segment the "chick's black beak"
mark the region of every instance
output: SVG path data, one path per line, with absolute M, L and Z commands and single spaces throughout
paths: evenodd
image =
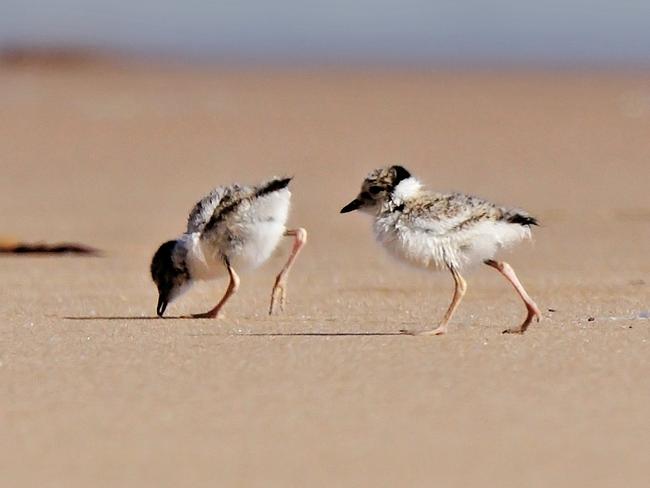
M 355 199 L 348 204 L 340 210 L 340 213 L 346 213 L 359 209 L 362 205 L 362 201 L 358 199 Z
M 165 297 L 161 294 L 159 297 L 156 312 L 157 310 L 157 315 L 162 318 L 168 304 L 168 302 Z

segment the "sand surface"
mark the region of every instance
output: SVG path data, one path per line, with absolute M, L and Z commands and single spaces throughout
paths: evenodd
M 349 486 L 641 487 L 650 477 L 650 320 L 639 318 L 650 311 L 650 74 L 558 73 L 512 73 L 266 72 L 93 65 L 76 68 L 0 67 L 0 235 L 28 241 L 79 241 L 105 250 L 105 258 L 0 257 L 0 485 L 8 487 Z M 501 336 L 501 330 L 520 322 L 525 311 L 508 284 L 491 269 L 479 269 L 468 276 L 469 290 L 445 338 L 396 336 L 400 328 L 433 326 L 450 301 L 450 276 L 406 270 L 385 256 L 373 242 L 366 216 L 337 213 L 356 193 L 362 178 L 371 168 L 400 161 L 435 189 L 465 191 L 529 210 L 543 221 L 532 244 L 523 244 L 507 258 L 544 312 L 544 320 L 523 336 Z M 148 276 L 149 259 L 158 245 L 182 231 L 189 207 L 212 186 L 233 181 L 255 182 L 273 174 L 294 174 L 291 225 L 308 227 L 310 240 L 290 279 L 288 312 L 274 319 L 266 315 L 271 284 L 289 249 L 289 241 L 261 270 L 242 276 L 242 291 L 229 303 L 224 321 L 154 320 L 156 292 Z M 172 316 L 212 307 L 226 282 L 199 285 L 168 310 Z

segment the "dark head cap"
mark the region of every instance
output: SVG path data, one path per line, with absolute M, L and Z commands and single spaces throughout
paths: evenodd
M 174 261 L 174 251 L 178 242 L 175 240 L 170 240 L 161 245 L 154 255 L 151 264 L 150 269 L 152 278 L 157 286 L 159 294 L 158 304 L 156 309 L 158 316 L 162 317 L 168 304 L 182 292 L 182 288 L 189 280 L 189 274 L 186 268 L 177 265 Z

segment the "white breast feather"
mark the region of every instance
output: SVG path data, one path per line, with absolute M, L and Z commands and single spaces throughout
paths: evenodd
M 223 221 L 201 237 L 202 249 L 207 260 L 222 262 L 221 256 L 227 257 L 235 269 L 241 270 L 255 268 L 268 259 L 277 246 L 286 229 L 285 225 L 288 217 L 291 193 L 285 188 L 249 201 L 242 202 L 235 211 L 228 214 Z
M 392 256 L 418 267 L 437 269 L 445 269 L 451 266 L 460 269 L 474 265 L 495 257 L 498 251 L 530 236 L 530 231 L 528 227 L 501 221 L 485 220 L 457 230 L 457 225 L 468 219 L 465 214 L 448 219 L 422 219 L 406 224 L 400 221 L 398 214 L 386 214 L 375 219 L 374 230 L 376 238 Z
M 190 234 L 186 233 L 180 239 L 187 250 L 186 262 L 193 279 L 200 280 L 210 280 L 226 274 L 227 272 L 221 260 L 217 260 L 212 257 L 215 254 L 209 245 L 206 249 L 205 242 L 200 239 L 200 233 L 195 232 Z

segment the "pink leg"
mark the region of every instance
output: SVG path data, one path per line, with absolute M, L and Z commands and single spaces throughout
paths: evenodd
M 233 295 L 237 292 L 240 284 L 240 280 L 238 276 L 234 270 L 228 262 L 225 262 L 229 273 L 230 279 L 228 287 L 224 295 L 215 307 L 205 313 L 193 314 L 192 315 L 193 318 L 214 318 L 218 317 L 221 309 L 229 299 Z
M 449 322 L 467 290 L 467 285 L 465 280 L 456 269 L 450 267 L 450 270 L 454 279 L 455 286 L 452 301 L 448 308 L 448 309 L 443 318 L 436 329 L 423 331 L 417 331 L 401 330 L 400 332 L 411 335 L 441 335 L 446 334 Z
M 527 293 L 517 277 L 513 269 L 508 263 L 494 260 L 488 260 L 484 263 L 494 268 L 502 274 L 513 286 L 518 294 L 525 303 L 527 310 L 527 316 L 523 323 L 517 328 L 506 329 L 503 333 L 512 333 L 523 334 L 534 318 L 538 323 L 541 318 L 541 312 L 535 303 Z
M 292 266 L 297 257 L 307 240 L 307 231 L 303 228 L 297 228 L 299 229 L 287 230 L 284 235 L 294 237 L 294 244 L 290 255 L 286 263 L 276 278 L 272 291 L 269 315 L 275 314 L 278 304 L 281 311 L 284 311 L 286 296 L 286 289 L 288 276 Z

